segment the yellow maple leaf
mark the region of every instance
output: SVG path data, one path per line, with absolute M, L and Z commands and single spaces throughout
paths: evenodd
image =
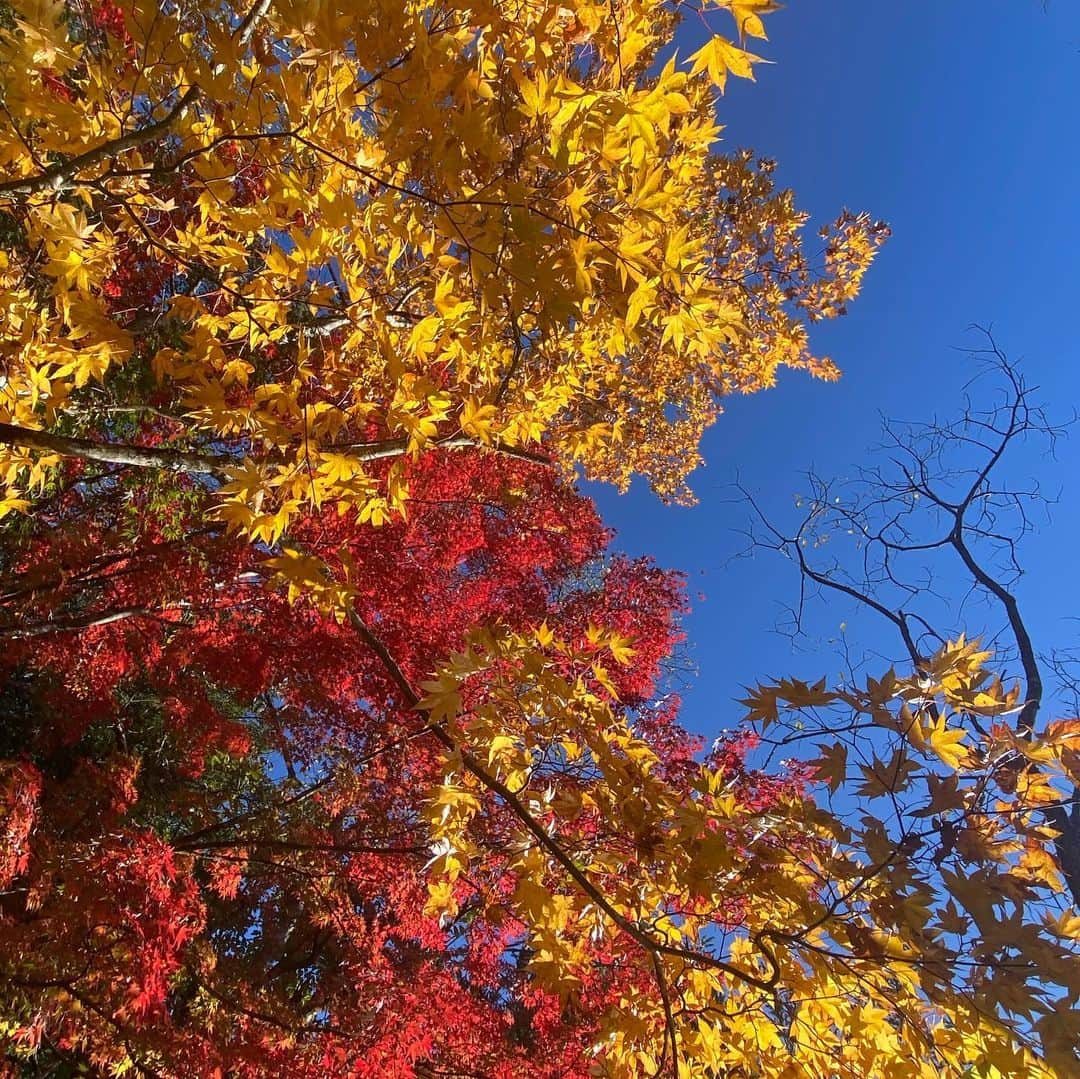
M 930 747 L 943 762 L 951 768 L 958 769 L 968 758 L 968 750 L 962 744 L 968 736 L 968 731 L 961 729 L 948 729 L 946 716 L 940 716 L 927 733 Z
M 720 90 L 725 90 L 728 73 L 753 80 L 753 63 L 764 62 L 761 58 L 737 46 L 721 36 L 715 36 L 691 57 L 693 64 L 690 74 L 694 75 L 706 70 L 710 79 Z
M 830 744 L 820 743 L 816 746 L 821 752 L 820 756 L 810 762 L 813 766 L 819 778 L 827 781 L 830 792 L 835 794 L 840 788 L 846 777 L 846 770 L 848 750 L 842 742 L 835 742 Z

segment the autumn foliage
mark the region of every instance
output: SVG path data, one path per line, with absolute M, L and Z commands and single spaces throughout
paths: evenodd
M 767 389 L 785 367 L 834 378 L 835 367 L 810 349 L 809 324 L 842 314 L 887 232 L 864 215 L 842 213 L 815 243 L 769 161 L 719 150 L 715 103 L 729 76 L 751 77 L 771 0 L 711 0 L 719 31 L 685 60 L 672 47 L 683 6 L 659 2 L 521 4 L 278 0 L 233 4 L 0 0 L 0 536 L 0 1043 L 9 1075 L 514 1077 L 1068 1076 L 1076 1070 L 1077 919 L 1051 906 L 1061 891 L 1041 804 L 1079 775 L 1074 723 L 1018 734 L 995 720 L 1017 704 L 975 645 L 953 641 L 920 668 L 833 690 L 789 681 L 757 687 L 738 732 L 707 747 L 680 727 L 673 683 L 684 600 L 679 575 L 619 555 L 576 476 L 626 485 L 640 475 L 665 499 L 686 499 L 701 437 L 729 394 Z M 874 728 L 891 780 L 876 788 L 877 763 L 856 797 L 890 799 L 898 817 L 847 819 L 825 797 L 851 788 L 843 741 L 826 742 L 819 758 L 765 769 L 753 749 L 796 713 L 817 708 Z M 899 797 L 921 782 L 933 795 L 927 808 Z
M 316 611 L 301 615 L 266 585 L 265 556 L 245 542 L 182 519 L 183 543 L 166 539 L 143 488 L 121 484 L 72 492 L 38 517 L 44 534 L 28 536 L 7 580 L 22 594 L 20 624 L 5 627 L 4 673 L 10 711 L 7 736 L 25 750 L 4 774 L 12 912 L 0 928 L 8 975 L 32 1020 L 7 1033 L 27 1049 L 48 1045 L 104 1065 L 161 1054 L 196 1071 L 262 1074 L 270 1060 L 290 1074 L 410 1074 L 414 1064 L 512 1074 L 540 1051 L 549 1075 L 585 1074 L 599 1018 L 629 972 L 600 974 L 596 996 L 568 1011 L 559 995 L 532 985 L 524 969 L 522 924 L 500 906 L 514 886 L 504 857 L 452 888 L 453 914 L 434 908 L 428 892 L 430 839 L 422 814 L 425 794 L 441 776 L 442 756 L 374 653 L 352 628 Z M 373 624 L 407 670 L 427 671 L 478 623 L 525 626 L 538 616 L 585 648 L 593 617 L 637 628 L 641 662 L 614 675 L 626 701 L 645 701 L 678 634 L 672 618 L 682 602 L 679 580 L 648 565 L 603 557 L 607 536 L 588 502 L 555 484 L 549 468 L 488 457 L 430 453 L 418 465 L 410 519 L 375 531 L 332 513 L 308 522 L 307 549 L 349 561 L 358 593 L 354 609 Z M 676 769 L 697 746 L 663 714 L 645 717 Z
M 87 388 L 148 372 L 171 418 L 166 441 L 200 453 L 157 460 L 223 477 L 218 512 L 235 527 L 273 543 L 310 502 L 344 502 L 376 522 L 403 508 L 409 490 L 398 474 L 380 488 L 370 462 L 442 443 L 535 452 L 622 486 L 641 473 L 665 496 L 683 496 L 702 430 L 716 417 L 723 395 L 769 386 L 782 366 L 833 376 L 834 367 L 810 353 L 806 322 L 842 312 L 885 232 L 864 217 L 842 214 L 818 253 L 806 252 L 792 195 L 773 188 L 770 165 L 747 154 L 715 156 L 714 86 L 751 71 L 751 55 L 718 36 L 687 65 L 667 59 L 676 12 L 657 2 L 629 8 L 613 20 L 607 4 L 460 7 L 392 2 L 358 10 L 303 1 L 237 11 L 198 4 L 99 9 L 80 2 L 13 11 L 0 43 L 7 114 L 0 136 L 7 241 L 0 269 L 11 333 L 6 387 L 0 403 L 9 508 L 49 482 L 61 444 L 35 442 L 27 432 L 55 430 L 94 401 Z M 760 35 L 764 1 L 725 3 L 744 34 Z M 142 385 L 129 403 L 147 405 Z

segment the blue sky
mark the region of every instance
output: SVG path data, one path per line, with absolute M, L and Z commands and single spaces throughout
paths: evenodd
M 996 338 L 1062 419 L 1080 402 L 1076 336 L 1080 239 L 1076 201 L 1080 162 L 1080 5 L 1070 0 L 950 0 L 932 5 L 845 0 L 794 0 L 768 20 L 770 39 L 755 50 L 776 63 L 758 66 L 756 83 L 731 82 L 719 109 L 728 148 L 747 146 L 778 161 L 780 182 L 793 188 L 816 226 L 846 206 L 888 220 L 894 232 L 846 319 L 816 327 L 816 349 L 833 357 L 845 372 L 840 384 L 823 384 L 791 372 L 774 391 L 732 401 L 703 444 L 707 465 L 691 479 L 700 504 L 692 509 L 663 507 L 642 487 L 621 498 L 607 489 L 591 488 L 624 551 L 653 554 L 661 564 L 687 571 L 694 610 L 685 624 L 698 674 L 684 695 L 686 724 L 709 735 L 736 722 L 741 685 L 774 673 L 835 674 L 840 667 L 833 645 L 793 656 L 790 640 L 773 632 L 783 604 L 795 597 L 796 573 L 776 556 L 730 561 L 743 544 L 736 532 L 748 518 L 728 487 L 736 474 L 777 517 L 790 519 L 808 465 L 828 476 L 848 476 L 877 438 L 880 413 L 911 420 L 953 413 L 975 368 L 957 348 L 977 343 L 968 326 L 993 323 Z M 1032 455 L 1022 461 L 1018 478 L 1036 474 L 1063 493 L 1050 524 L 1027 542 L 1021 597 L 1038 646 L 1080 643 L 1080 578 L 1072 554 L 1080 521 L 1080 429 L 1059 447 L 1056 462 Z M 824 633 L 846 621 L 848 638 L 868 647 L 887 646 L 873 623 L 836 604 L 821 617 Z M 697 27 L 681 35 L 682 56 L 697 48 Z

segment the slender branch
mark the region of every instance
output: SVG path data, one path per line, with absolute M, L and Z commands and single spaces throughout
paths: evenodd
M 396 438 L 373 443 L 357 443 L 326 446 L 328 450 L 347 450 L 363 462 L 399 456 L 407 451 L 409 443 L 408 438 Z M 485 447 L 498 454 L 545 465 L 551 465 L 551 459 L 543 454 L 502 443 L 496 442 Z M 473 448 L 484 448 L 485 444 L 463 434 L 459 434 L 443 438 L 430 440 L 432 445 L 440 449 L 453 450 Z
M 16 445 L 86 460 L 133 467 L 192 474 L 219 474 L 240 463 L 236 457 L 226 454 L 200 454 L 163 448 L 99 442 L 88 439 L 60 435 L 0 422 L 0 444 Z M 450 450 L 487 448 L 498 454 L 549 466 L 553 462 L 543 454 L 513 446 L 497 443 L 488 446 L 467 436 L 460 434 L 429 441 L 434 448 Z M 347 451 L 358 460 L 368 462 L 402 456 L 409 448 L 408 438 L 394 438 L 372 443 L 330 444 L 323 448 L 332 451 Z M 262 460 L 285 460 L 284 456 L 279 454 Z
M 221 535 L 221 525 L 209 525 L 186 533 L 178 539 L 141 545 L 136 553 L 130 550 L 107 553 L 91 561 L 82 569 L 75 573 L 65 574 L 60 570 L 50 577 L 27 580 L 28 575 L 24 573 L 14 578 L 0 578 L 0 589 L 8 588 L 0 593 L 0 607 L 23 597 L 38 597 L 67 585 L 86 586 L 101 582 L 112 582 L 122 575 L 142 570 L 141 560 L 152 560 L 159 557 L 164 552 L 190 545 L 200 537 Z M 108 572 L 119 563 L 128 563 L 125 568 Z
M 1017 718 L 1016 727 L 1021 736 L 1029 738 L 1033 735 L 1035 721 L 1041 704 L 1043 685 L 1035 650 L 1015 597 L 1003 584 L 988 573 L 975 559 L 964 537 L 962 516 L 958 516 L 951 538 L 953 547 L 974 579 L 998 599 L 1005 611 L 1017 648 L 1025 679 L 1025 702 Z
M 919 652 L 903 612 L 894 611 L 871 596 L 869 592 L 855 587 L 813 568 L 807 560 L 798 535 L 793 538 L 782 533 L 773 525 L 752 495 L 742 484 L 736 484 L 737 489 L 766 529 L 772 533 L 776 540 L 776 549 L 793 552 L 800 571 L 801 578 L 812 581 L 821 587 L 837 591 L 872 609 L 896 627 L 914 664 L 920 667 L 924 661 Z
M 650 955 L 665 955 L 722 971 L 743 982 L 765 991 L 772 991 L 778 979 L 778 970 L 765 980 L 709 954 L 674 945 L 664 944 L 618 910 L 607 896 L 584 872 L 564 849 L 534 817 L 516 795 L 501 781 L 487 770 L 479 759 L 457 742 L 441 724 L 431 724 L 430 732 L 449 752 L 457 754 L 466 770 L 505 804 L 543 850 L 547 852 L 611 921 Z M 354 610 L 349 610 L 349 621 L 362 640 L 375 652 L 402 695 L 405 705 L 414 710 L 418 710 L 420 698 L 407 676 L 386 647 Z
M 271 5 L 271 0 L 258 0 L 237 27 L 235 33 L 238 44 L 242 47 L 248 45 L 255 32 L 258 23 L 267 13 Z
M 670 1044 L 672 1059 L 672 1066 L 671 1071 L 675 1079 L 679 1079 L 680 1072 L 679 1059 L 678 1036 L 672 1009 L 670 994 L 665 973 L 658 956 L 653 952 L 652 963 L 655 977 L 660 994 L 665 1016 L 665 1027 Z M 662 1072 L 668 1046 L 665 1044 L 658 1071 L 658 1075 Z
M 255 819 L 273 811 L 283 809 L 308 799 L 327 787 L 335 780 L 336 774 L 332 772 L 326 776 L 283 800 L 277 804 L 238 814 L 218 821 L 194 832 L 189 833 L 174 840 L 174 845 L 179 848 L 194 849 L 202 849 L 204 838 L 227 828 Z
M 429 845 L 423 844 L 388 846 L 384 845 L 352 843 L 346 844 L 296 842 L 239 836 L 233 839 L 173 843 L 174 849 L 192 851 L 224 850 L 242 848 L 274 850 L 289 852 L 310 852 L 334 854 L 419 855 L 430 853 Z
M 326 788 L 338 777 L 332 772 L 275 804 L 235 815 L 216 822 L 196 831 L 177 838 L 173 845 L 192 849 L 203 847 L 202 840 L 221 831 L 297 804 L 307 800 Z M 402 746 L 429 733 L 429 725 L 379 746 L 349 763 L 352 768 L 357 769 L 379 756 Z
M 149 617 L 158 618 L 162 612 L 150 608 L 140 607 L 117 609 L 104 614 L 94 614 L 62 621 L 50 621 L 22 626 L 4 627 L 0 628 L 0 638 L 21 639 L 73 631 L 101 626 L 136 617 Z

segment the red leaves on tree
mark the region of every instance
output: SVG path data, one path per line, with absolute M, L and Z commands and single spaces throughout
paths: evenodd
M 269 589 L 264 552 L 231 538 L 201 517 L 202 489 L 182 478 L 165 488 L 120 477 L 94 482 L 80 473 L 10 560 L 1 589 L 9 616 L 0 668 L 28 758 L 7 760 L 0 792 L 9 851 L 1 866 L 11 886 L 0 915 L 0 951 L 27 988 L 27 1025 L 70 1052 L 112 1065 L 125 1056 L 168 1062 L 166 1074 L 413 1076 L 435 1069 L 499 1076 L 586 1076 L 601 1013 L 628 991 L 630 974 L 611 966 L 611 943 L 595 941 L 595 977 L 569 1000 L 538 989 L 528 974 L 524 927 L 505 912 L 516 882 L 499 852 L 506 811 L 493 800 L 484 818 L 492 853 L 480 875 L 459 881 L 453 918 L 429 914 L 425 863 L 432 857 L 419 807 L 440 776 L 442 754 L 382 663 L 355 629 Z M 323 559 L 330 573 L 350 573 L 356 611 L 412 681 L 420 682 L 480 624 L 525 629 L 542 623 L 582 646 L 598 625 L 631 639 L 634 662 L 611 672 L 615 687 L 672 779 L 689 772 L 700 743 L 678 727 L 674 697 L 649 705 L 679 634 L 682 581 L 650 564 L 607 555 L 608 535 L 591 504 L 540 464 L 481 453 L 430 452 L 411 464 L 409 517 L 372 529 L 328 508 L 309 517 L 288 541 Z M 739 779 L 755 797 L 769 793 L 744 771 Z
M 29 869 L 30 834 L 35 822 L 42 781 L 40 773 L 29 762 L 5 761 L 0 764 L 0 889 L 5 888 Z

